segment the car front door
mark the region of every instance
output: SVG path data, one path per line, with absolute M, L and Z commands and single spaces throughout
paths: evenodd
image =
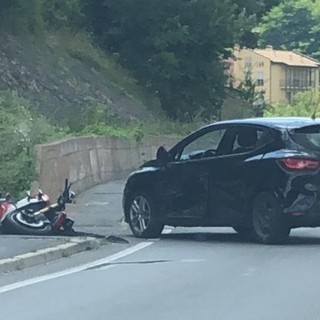
M 192 225 L 197 219 L 200 225 L 200 221 L 209 218 L 209 199 L 210 195 L 209 184 L 209 179 L 210 169 L 216 155 L 216 152 L 225 134 L 225 128 L 210 128 L 199 132 L 182 142 L 173 155 L 171 160 L 166 168 L 166 178 L 163 182 L 162 189 L 165 195 L 165 210 L 167 219 L 171 220 L 180 219 L 184 219 L 184 224 L 188 225 L 188 219 Z

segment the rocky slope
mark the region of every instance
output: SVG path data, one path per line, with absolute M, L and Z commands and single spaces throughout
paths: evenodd
M 60 117 L 71 112 L 76 113 L 85 106 L 102 104 L 107 105 L 110 118 L 133 121 L 137 119 L 143 120 L 151 117 L 151 113 L 141 102 L 131 97 L 122 89 L 110 81 L 106 72 L 90 61 L 83 61 L 78 57 L 73 56 L 64 51 L 59 50 L 54 38 L 49 38 L 40 43 L 30 38 L 19 38 L 6 34 L 0 34 L 0 90 L 14 90 L 35 104 L 39 105 L 44 114 L 56 120 Z

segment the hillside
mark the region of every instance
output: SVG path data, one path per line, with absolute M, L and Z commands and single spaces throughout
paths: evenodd
M 109 59 L 92 46 L 87 38 L 75 38 L 55 35 L 36 41 L 31 37 L 27 38 L 17 37 L 7 34 L 0 34 L 0 89 L 16 91 L 20 95 L 39 107 L 44 114 L 55 123 L 64 125 L 67 117 L 74 120 L 67 123 L 71 128 L 76 129 L 83 110 L 100 105 L 107 106 L 107 116 L 110 120 L 131 121 L 144 121 L 152 117 L 152 113 L 143 102 L 138 100 L 138 96 L 143 94 L 128 75 Z M 72 117 L 68 116 L 73 113 Z

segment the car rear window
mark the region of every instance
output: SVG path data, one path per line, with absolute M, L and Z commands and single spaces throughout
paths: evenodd
M 313 126 L 308 126 L 292 130 L 290 132 L 293 139 L 296 143 L 305 148 L 320 151 L 320 125 L 311 125 Z

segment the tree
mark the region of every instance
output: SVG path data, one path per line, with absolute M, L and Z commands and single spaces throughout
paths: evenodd
M 241 31 L 240 36 L 240 40 L 238 43 L 241 47 L 244 46 L 248 48 L 256 48 L 258 41 L 259 37 L 258 33 L 254 31 L 254 29 L 263 16 L 269 12 L 271 8 L 279 4 L 282 0 L 234 0 L 237 6 L 236 12 L 239 17 L 239 28 Z
M 305 54 L 311 55 L 314 57 L 320 57 L 320 27 L 318 22 L 320 18 L 320 0 L 287 0 L 272 9 L 267 15 L 263 17 L 262 22 L 259 26 L 258 30 L 259 34 L 259 46 L 271 45 L 277 49 L 285 49 L 290 50 L 297 49 Z
M 250 70 L 247 70 L 245 73 L 244 79 L 240 84 L 237 89 L 239 90 L 239 94 L 241 98 L 249 103 L 250 105 L 253 116 L 258 117 L 262 117 L 264 114 L 264 110 L 266 109 L 267 105 L 265 101 L 264 94 L 266 92 L 262 91 L 256 92 L 256 84 L 252 77 L 252 74 Z
M 255 90 L 256 86 L 255 82 L 252 78 L 252 74 L 250 70 L 247 70 L 244 75 L 244 79 L 240 84 L 238 87 L 238 88 L 241 98 L 248 102 L 249 102 L 250 106 L 252 106 L 254 100 L 255 94 Z
M 88 11 L 92 16 L 93 33 L 98 36 L 101 46 L 119 57 L 120 63 L 129 69 L 142 85 L 159 97 L 163 108 L 171 118 L 176 119 L 191 120 L 200 113 L 204 116 L 210 116 L 216 113 L 223 99 L 224 85 L 224 67 L 221 61 L 225 48 L 233 48 L 238 32 L 238 26 L 235 14 L 237 8 L 233 1 L 203 0 L 142 0 L 138 1 L 126 0 L 105 0 L 96 2 L 95 8 L 88 6 Z M 97 13 L 99 19 L 94 19 Z

